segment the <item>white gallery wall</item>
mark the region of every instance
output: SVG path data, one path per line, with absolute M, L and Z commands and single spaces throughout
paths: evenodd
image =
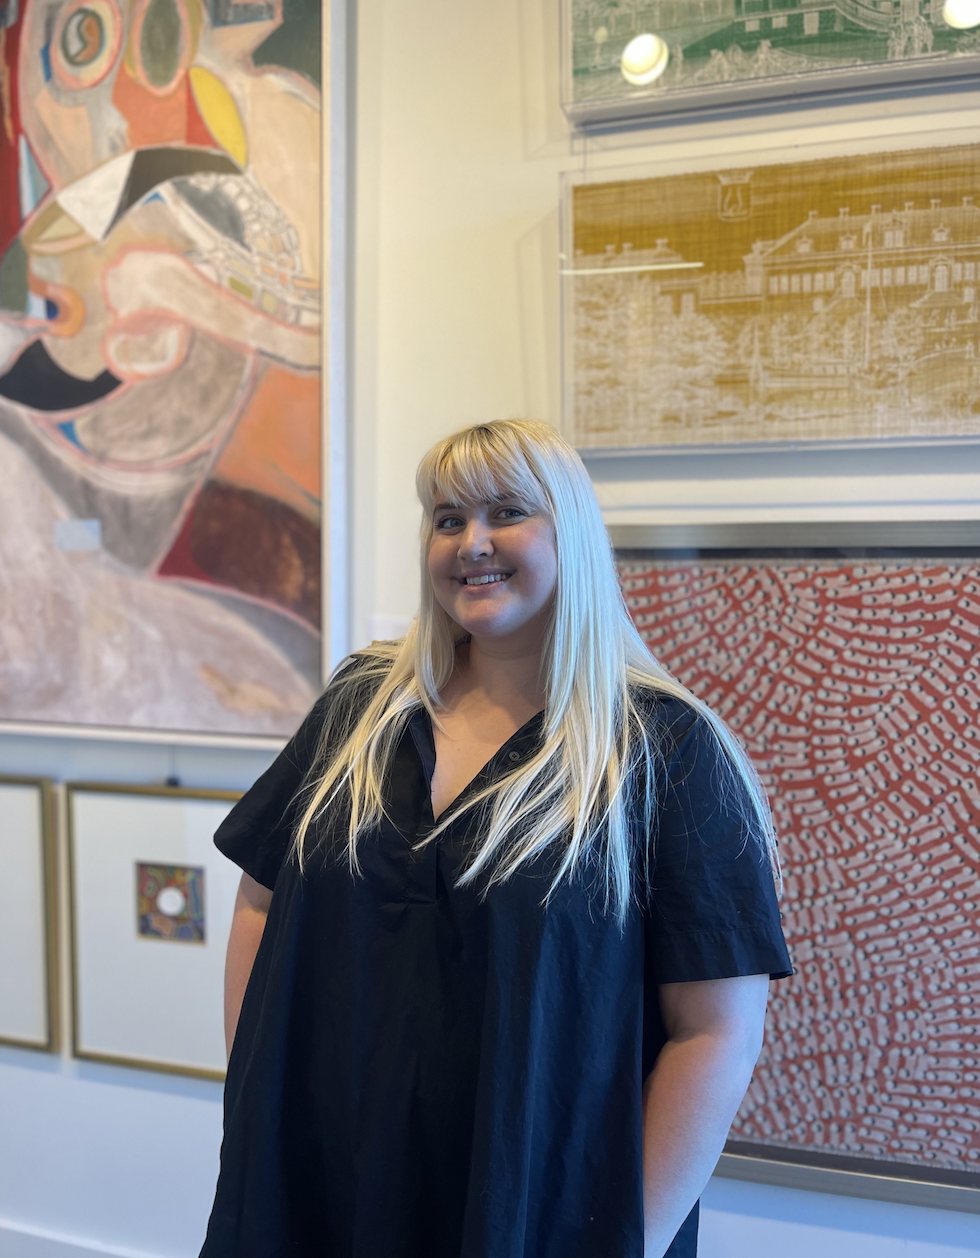
M 479 420 L 521 416 L 560 422 L 559 186 L 563 173 L 593 173 L 636 165 L 665 174 L 980 139 L 980 91 L 944 100 L 926 95 L 874 104 L 659 125 L 588 138 L 572 133 L 558 106 L 558 0 L 364 0 L 358 5 L 353 292 L 351 571 L 353 641 L 392 633 L 417 604 L 415 465 L 428 446 L 454 429 Z M 818 519 L 980 518 L 980 446 L 928 447 L 590 459 L 590 468 L 609 523 Z M 792 1254 L 797 1258 L 941 1258 L 980 1253 L 980 1217 L 714 1179 L 704 1199 L 701 1258 Z
M 58 1055 L 0 1046 L 0 1258 L 73 1258 L 86 1252 L 189 1258 L 200 1250 L 215 1184 L 221 1135 L 221 1085 L 216 1083 L 74 1060 L 67 1054 L 69 942 L 60 938 L 62 1053 Z M 57 779 L 161 784 L 172 777 L 189 787 L 246 789 L 271 761 L 272 752 L 210 747 L 173 747 L 133 742 L 0 735 L 0 774 L 42 776 Z M 67 879 L 62 823 L 59 879 L 64 922 Z
M 572 135 L 558 107 L 558 0 L 351 0 L 351 175 L 346 193 L 352 249 L 346 260 L 350 317 L 346 378 L 331 381 L 331 397 L 349 391 L 348 619 L 333 636 L 337 653 L 412 614 L 417 598 L 415 463 L 431 441 L 468 422 L 508 415 L 559 421 L 559 181 L 562 173 L 657 162 L 664 172 L 800 156 L 830 143 L 841 153 L 980 137 L 980 91 L 943 104 L 928 96 L 876 106 L 661 126 L 588 140 Z M 193 1258 L 201 1243 L 216 1174 L 221 1122 L 219 1085 L 0 1047 L 0 1258 L 71 1258 L 93 1252 L 133 1258 Z M 980 449 L 947 447 L 930 450 L 783 453 L 593 461 L 592 470 L 611 521 L 755 518 L 815 518 L 845 511 L 884 519 L 944 512 L 980 518 Z M 715 1180 L 706 1193 L 701 1258 L 791 1254 L 799 1258 L 951 1258 L 980 1253 L 980 1217 Z M 186 786 L 246 788 L 269 762 L 269 751 L 0 736 L 0 773 L 142 783 L 177 777 Z
M 924 94 L 863 104 L 675 121 L 588 137 L 572 132 L 558 105 L 558 0 L 502 0 L 490 6 L 470 0 L 364 0 L 358 7 L 356 202 L 354 244 L 352 566 L 354 636 L 365 639 L 371 615 L 409 615 L 417 602 L 417 566 L 408 561 L 418 518 L 411 473 L 431 442 L 466 423 L 511 415 L 560 420 L 559 184 L 563 172 L 591 174 L 630 167 L 665 174 L 980 140 L 980 91 L 942 97 Z M 911 447 L 591 458 L 590 465 L 609 523 L 680 522 L 687 520 L 980 518 L 980 444 Z

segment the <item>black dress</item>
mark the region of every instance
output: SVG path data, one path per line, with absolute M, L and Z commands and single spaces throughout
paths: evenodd
M 296 812 L 291 800 L 309 766 L 327 705 L 338 702 L 328 689 L 288 747 L 229 814 L 216 835 L 217 847 L 275 894 L 242 1009 L 227 1078 L 220 1177 L 202 1258 L 642 1258 L 641 1087 L 666 1039 L 658 1004 L 657 984 L 763 973 L 782 978 L 791 973 L 770 872 L 737 810 L 739 790 L 710 730 L 684 703 L 650 696 L 650 717 L 663 735 L 668 774 L 661 800 L 650 904 L 632 911 L 622 932 L 607 914 L 588 874 L 541 906 L 552 872 L 544 859 L 481 896 L 479 887 L 453 886 L 480 827 L 475 808 L 438 841 L 412 851 L 433 825 L 429 787 L 436 756 L 429 717 L 417 711 L 398 749 L 386 791 L 389 818 L 361 842 L 362 877 L 352 877 L 337 855 L 314 855 L 302 876 L 289 852 Z M 540 714 L 509 739 L 474 781 L 481 784 L 506 772 L 540 745 Z M 697 1206 L 669 1248 L 670 1258 L 695 1258 Z

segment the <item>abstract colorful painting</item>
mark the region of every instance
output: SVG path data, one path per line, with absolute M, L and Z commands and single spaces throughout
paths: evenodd
M 803 79 L 813 92 L 832 90 L 844 75 L 847 88 L 878 81 L 897 82 L 963 75 L 980 47 L 977 31 L 957 26 L 954 12 L 947 21 L 942 0 L 743 0 L 565 0 L 564 105 L 573 117 L 617 116 L 625 117 L 706 103 L 703 97 L 717 98 L 719 89 L 742 89 L 744 96 L 799 94 Z M 658 55 L 637 59 L 636 51 L 623 55 L 634 40 L 655 35 Z
M 727 720 L 748 748 L 770 794 L 785 872 L 784 923 L 797 974 L 773 989 L 763 1055 L 731 1133 L 736 1144 L 911 1165 L 937 1176 L 980 1175 L 980 564 L 976 559 L 621 559 L 620 577 L 628 607 L 646 642 L 664 664 Z
M 209 732 L 290 733 L 318 690 L 320 610 L 321 16 L 315 0 L 0 0 L 0 605 L 0 719 Z
M 205 942 L 205 903 L 204 890 L 205 870 L 200 867 L 144 863 L 136 862 L 137 932 L 140 937 L 199 943 Z
M 570 190 L 565 286 L 565 424 L 580 449 L 607 449 L 798 441 L 834 443 L 977 438 L 980 428 L 980 146 L 969 145 L 579 185 Z

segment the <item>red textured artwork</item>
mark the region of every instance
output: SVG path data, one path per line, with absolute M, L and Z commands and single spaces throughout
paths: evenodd
M 731 1133 L 733 1141 L 777 1150 L 903 1163 L 942 1180 L 980 1170 L 980 559 L 662 559 L 621 560 L 620 576 L 629 611 L 652 651 L 671 671 L 726 719 L 748 748 L 770 794 L 785 872 L 784 923 L 797 974 L 773 988 L 764 1052 Z

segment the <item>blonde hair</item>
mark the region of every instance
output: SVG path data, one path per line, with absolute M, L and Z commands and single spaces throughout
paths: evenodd
M 434 842 L 464 811 L 481 806 L 486 820 L 482 838 L 458 882 L 497 885 L 550 848 L 557 866 L 548 894 L 598 860 L 605 889 L 605 904 L 622 924 L 636 889 L 635 781 L 640 773 L 642 819 L 648 833 L 655 822 L 657 785 L 664 775 L 659 731 L 652 729 L 643 690 L 682 700 L 706 720 L 747 795 L 762 850 L 780 881 L 773 826 L 764 791 L 748 758 L 725 724 L 653 658 L 631 620 L 620 591 L 610 544 L 586 469 L 575 451 L 552 427 L 538 422 L 507 420 L 473 426 L 445 439 L 428 451 L 417 471 L 417 491 L 423 507 L 421 610 L 403 640 L 361 651 L 335 674 L 320 749 L 308 779 L 294 847 L 302 866 L 310 827 L 325 815 L 347 832 L 347 857 L 352 873 L 359 873 L 358 838 L 378 823 L 384 811 L 382 787 L 410 715 L 422 706 L 437 723 L 441 693 L 452 674 L 463 630 L 437 602 L 427 569 L 435 503 L 476 504 L 516 496 L 549 516 L 556 539 L 557 579 L 552 614 L 542 653 L 541 678 L 545 704 L 541 745 L 534 755 L 497 780 L 472 793 L 443 817 L 422 843 Z

